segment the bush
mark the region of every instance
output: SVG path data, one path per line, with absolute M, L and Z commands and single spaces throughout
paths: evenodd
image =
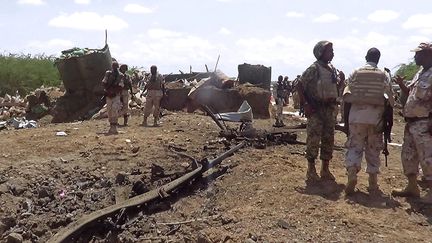
M 8 55 L 0 54 L 0 95 L 2 96 L 7 93 L 10 94 L 14 94 L 17 90 L 21 95 L 25 95 L 43 85 L 46 86 L 59 86 L 61 82 L 59 73 L 57 69 L 54 65 L 54 57 L 51 56 L 41 55 L 10 54 Z
M 408 64 L 400 64 L 398 70 L 396 71 L 396 75 L 405 76 L 406 76 L 406 79 L 404 80 L 412 80 L 413 78 L 420 68 L 420 67 L 415 64 L 415 62 L 411 62 Z

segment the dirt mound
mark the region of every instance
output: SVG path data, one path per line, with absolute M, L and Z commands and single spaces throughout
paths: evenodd
M 271 95 L 270 91 L 251 85 L 246 84 L 244 85 L 240 85 L 235 88 L 239 93 L 242 98 L 243 99 L 247 101 L 252 108 L 254 118 L 260 118 L 265 119 L 270 118 L 269 108 Z

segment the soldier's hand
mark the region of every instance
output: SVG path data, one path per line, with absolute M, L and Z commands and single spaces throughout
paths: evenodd
M 394 82 L 399 85 L 403 84 L 403 82 L 406 77 L 406 76 L 401 77 L 400 75 L 396 75 L 393 79 Z
M 304 113 L 307 119 L 308 118 L 315 112 L 315 111 L 311 105 L 306 103 L 305 105 L 304 103 Z

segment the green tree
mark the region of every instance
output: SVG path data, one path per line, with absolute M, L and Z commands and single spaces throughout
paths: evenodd
M 418 71 L 420 67 L 416 65 L 414 61 L 411 62 L 407 64 L 400 64 L 398 70 L 396 71 L 396 75 L 405 76 L 406 76 L 406 80 L 412 80 L 415 75 Z
M 51 56 L 41 55 L 9 54 L 8 55 L 0 54 L 0 95 L 2 96 L 7 93 L 10 94 L 14 94 L 17 90 L 22 96 L 43 85 L 48 86 L 59 86 L 61 82 L 59 73 L 57 69 L 54 65 L 54 57 Z

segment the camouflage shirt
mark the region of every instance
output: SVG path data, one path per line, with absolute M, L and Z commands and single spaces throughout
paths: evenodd
M 132 88 L 132 81 L 130 75 L 126 74 L 124 74 L 124 83 L 123 90 L 131 90 Z
M 432 67 L 424 71 L 422 67 L 415 76 L 412 83 L 409 85 L 410 91 L 403 112 L 405 117 L 427 117 L 432 114 Z
M 335 68 L 330 64 L 327 64 L 319 60 L 317 60 L 310 66 L 304 71 L 299 81 L 300 82 L 302 83 L 305 95 L 307 97 L 308 101 L 313 100 L 317 101 L 321 100 L 319 99 L 317 87 L 319 78 L 319 74 L 318 65 L 319 65 L 327 69 L 332 71 L 334 73 L 336 72 Z

